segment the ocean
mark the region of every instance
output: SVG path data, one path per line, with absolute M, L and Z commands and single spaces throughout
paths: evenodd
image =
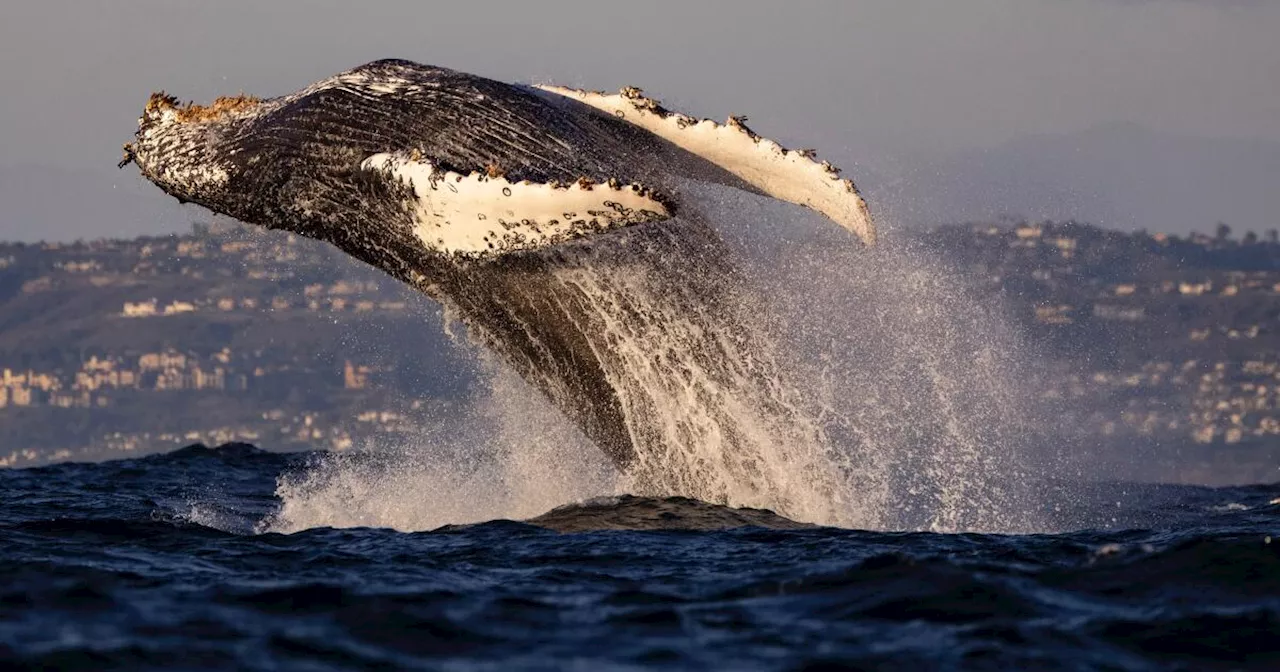
M 1121 483 L 1046 482 L 1038 490 L 1046 532 L 994 534 L 848 529 L 801 524 L 764 510 L 734 509 L 689 499 L 616 496 L 570 503 L 528 521 L 499 520 L 413 532 L 373 527 L 272 532 L 282 479 L 314 466 L 319 454 L 277 454 L 240 444 L 213 448 L 197 446 L 137 459 L 0 471 L 0 668 L 53 670 L 640 669 L 1090 669 L 1129 670 L 1280 669 L 1280 485 L 1219 488 Z

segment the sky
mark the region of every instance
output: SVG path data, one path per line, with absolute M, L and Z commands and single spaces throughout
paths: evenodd
M 225 94 L 279 95 L 377 57 L 406 58 L 514 82 L 551 82 L 601 90 L 637 85 L 673 108 L 701 116 L 746 115 L 756 131 L 792 146 L 814 147 L 862 185 L 878 218 L 912 224 L 997 214 L 1092 218 L 1105 225 L 1166 230 L 1212 229 L 1208 217 L 1232 222 L 1238 229 L 1280 227 L 1280 202 L 1271 192 L 1280 177 L 1280 2 L 1254 0 L 912 0 L 595 2 L 367 1 L 7 0 L 0 33 L 0 239 L 87 238 L 183 230 L 203 214 L 192 206 L 179 207 L 129 170 L 114 169 L 149 92 L 160 89 L 197 102 Z

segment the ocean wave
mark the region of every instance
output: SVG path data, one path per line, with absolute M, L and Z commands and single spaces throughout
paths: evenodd
M 279 455 L 241 446 L 228 449 L 199 447 L 135 460 L 0 472 L 0 667 L 76 669 L 213 669 L 317 668 L 634 666 L 770 668 L 909 665 L 928 668 L 1268 669 L 1280 663 L 1280 540 L 1280 485 L 1216 488 L 1101 483 L 1044 487 L 1045 510 L 1055 510 L 1074 531 L 1006 534 L 857 530 L 806 525 L 765 510 L 734 508 L 690 499 L 620 495 L 584 499 L 518 520 L 497 519 L 410 532 L 378 527 L 313 527 L 289 533 L 261 532 L 261 523 L 277 513 L 279 476 L 314 464 L 319 455 Z
M 683 497 L 654 498 L 622 495 L 596 498 L 582 502 L 564 505 L 526 521 L 531 524 L 562 532 L 580 532 L 598 530 L 713 530 L 743 527 L 756 527 L 772 529 L 803 529 L 815 526 L 785 518 L 770 510 L 721 506 Z

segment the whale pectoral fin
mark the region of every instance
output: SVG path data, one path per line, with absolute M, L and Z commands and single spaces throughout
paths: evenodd
M 411 188 L 414 232 L 429 249 L 467 258 L 486 258 L 512 252 L 539 249 L 596 233 L 672 217 L 672 209 L 654 192 L 640 185 L 623 184 L 613 179 L 600 184 L 584 178 L 570 184 L 509 181 L 495 171 L 475 172 L 466 175 L 437 168 L 427 161 L 402 155 L 377 154 L 363 161 L 362 168 L 380 171 Z
M 665 109 L 655 100 L 645 97 L 639 89 L 628 86 L 615 95 L 548 85 L 535 85 L 538 89 L 575 100 L 641 128 L 679 147 L 716 165 L 769 196 L 816 210 L 857 235 L 868 245 L 875 243 L 876 230 L 865 203 L 851 180 L 839 178 L 839 169 L 824 161 L 819 163 L 811 150 L 788 150 L 776 142 L 759 136 L 746 127 L 740 118 L 730 117 L 725 125 L 706 119 L 698 119 Z

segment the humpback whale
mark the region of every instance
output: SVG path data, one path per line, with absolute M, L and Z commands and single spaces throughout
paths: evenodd
M 726 246 L 681 188 L 690 180 L 728 186 L 812 208 L 870 245 L 875 242 L 875 228 L 855 185 L 810 150 L 791 150 L 756 134 L 735 116 L 723 124 L 670 111 L 634 87 L 612 94 L 556 87 L 508 84 L 452 70 L 400 60 L 381 60 L 361 66 L 278 98 L 224 97 L 206 105 L 186 104 L 163 92 L 151 94 L 120 167 L 134 162 L 144 177 L 172 196 L 252 224 L 324 240 L 426 293 L 466 326 L 468 335 L 490 349 L 547 397 L 622 469 L 661 468 L 652 455 L 688 449 L 700 434 L 666 416 L 674 408 L 728 409 L 735 385 L 769 388 L 768 371 L 735 329 L 743 312 Z M 712 432 L 731 449 L 742 430 L 725 421 Z M 667 485 L 697 491 L 688 482 Z M 649 338 L 662 345 L 636 347 Z

